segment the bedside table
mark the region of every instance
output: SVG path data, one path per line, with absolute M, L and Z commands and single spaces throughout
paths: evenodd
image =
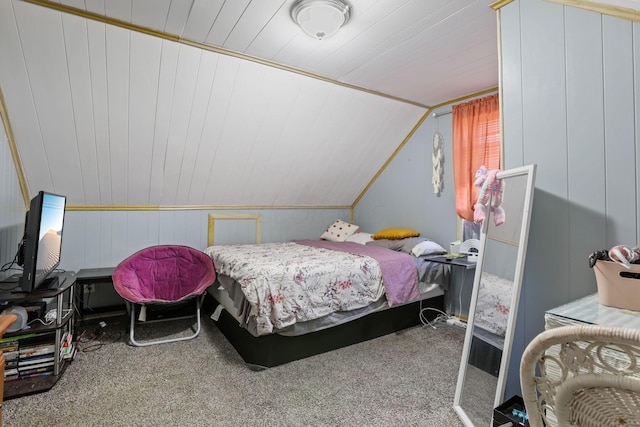
M 431 255 L 429 256 L 424 256 L 423 258 L 429 261 L 452 265 L 465 268 L 465 270 L 471 269 L 475 269 L 477 262 L 468 261 L 466 257 L 454 258 L 449 258 L 444 255 Z
M 466 257 L 454 258 L 449 258 L 444 255 L 433 255 L 423 257 L 429 261 L 451 266 L 449 279 L 450 285 L 446 293 L 446 310 L 449 315 L 455 315 L 461 319 L 466 320 L 468 316 L 468 309 L 470 302 L 473 279 L 470 287 L 466 287 L 468 280 L 468 271 L 476 268 L 477 262 L 468 261 Z M 458 295 L 458 306 L 455 307 L 452 295 Z M 466 311 L 462 309 L 466 306 Z M 455 272 L 458 271 L 459 275 Z

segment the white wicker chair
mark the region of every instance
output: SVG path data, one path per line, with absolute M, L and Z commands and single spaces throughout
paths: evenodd
M 640 329 L 594 325 L 560 327 L 542 332 L 526 347 L 521 360 L 520 375 L 523 398 L 531 427 L 556 426 L 605 427 L 610 426 L 640 426 Z

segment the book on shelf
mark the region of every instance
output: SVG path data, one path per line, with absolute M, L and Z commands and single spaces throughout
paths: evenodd
M 73 341 L 73 335 L 71 332 L 67 331 L 68 332 L 65 332 L 61 340 L 61 347 L 66 347 L 70 345 Z
M 28 369 L 24 368 L 20 368 L 16 371 L 20 376 L 27 375 L 32 375 L 38 373 L 49 372 L 54 370 L 54 369 L 53 365 L 47 365 L 49 366 L 33 367 L 29 367 Z
M 53 354 L 49 354 L 51 355 L 47 355 L 31 357 L 27 359 L 21 359 L 17 362 L 19 367 L 24 366 L 35 365 L 47 362 L 49 362 L 53 363 L 55 360 L 55 358 Z
M 17 367 L 19 373 L 26 372 L 31 371 L 29 370 L 39 369 L 46 370 L 53 369 L 54 365 L 54 361 L 50 361 L 46 362 L 43 362 L 39 364 L 30 365 L 18 366 L 18 369 Z
M 6 382 L 12 381 L 14 380 L 18 380 L 19 378 L 19 374 L 15 373 L 17 374 L 15 374 L 8 376 L 5 375 L 4 380 Z
M 19 352 L 16 348 L 16 350 L 13 350 L 3 353 L 5 360 L 6 364 L 7 363 L 11 361 L 17 360 L 19 356 Z
M 62 347 L 60 353 L 62 359 L 65 360 L 70 360 L 74 358 L 76 349 L 74 344 L 73 343 L 65 347 Z
M 4 353 L 18 349 L 19 345 L 18 341 L 8 341 L 10 342 L 0 343 L 0 351 Z
M 18 379 L 36 378 L 37 377 L 48 376 L 53 374 L 53 371 L 51 370 L 49 371 L 44 372 L 29 374 L 24 374 L 20 373 Z
M 68 343 L 70 344 L 65 344 L 65 345 L 60 347 L 60 353 L 62 354 L 74 348 L 76 346 L 72 343 Z
M 56 348 L 55 344 L 51 343 L 52 344 L 44 344 L 35 346 L 31 346 L 24 348 L 19 349 L 19 355 L 20 359 L 36 356 L 44 355 L 49 354 L 55 352 L 55 348 Z

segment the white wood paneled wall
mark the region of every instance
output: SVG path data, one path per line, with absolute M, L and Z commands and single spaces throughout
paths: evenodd
M 261 206 L 349 206 L 424 114 L 424 108 L 249 61 L 201 49 L 14 0 L 0 0 L 0 82 L 12 82 L 2 87 L 31 196 L 41 189 L 67 195 L 69 205 L 154 205 Z M 108 8 L 129 2 L 105 2 Z
M 203 251 L 207 247 L 208 227 L 208 215 L 212 213 L 221 213 L 262 214 L 262 242 L 269 242 L 302 239 L 316 239 L 338 218 L 346 221 L 350 221 L 348 209 L 268 209 L 264 210 L 222 211 L 192 210 L 132 211 L 66 211 L 61 259 L 61 268 L 76 271 L 83 268 L 112 267 L 133 253 L 145 247 L 162 244 L 177 244 L 190 246 Z M 215 226 L 216 234 L 215 244 L 253 243 L 255 239 L 255 221 L 218 221 Z
M 517 366 L 524 346 L 544 328 L 544 311 L 596 291 L 595 277 L 587 262 L 589 253 L 619 244 L 637 245 L 640 240 L 640 124 L 637 113 L 640 109 L 640 93 L 636 85 L 640 78 L 640 24 L 601 14 L 538 0 L 518 0 L 501 9 L 502 56 L 503 60 L 503 113 L 506 168 L 534 162 L 538 165 L 530 235 L 521 301 L 506 396 L 519 393 Z
M 25 205 L 20 188 L 15 167 L 9 147 L 4 127 L 0 120 L 0 266 L 12 261 L 17 253 L 18 245 L 22 237 L 24 229 Z M 1 279 L 17 272 L 16 271 L 8 271 L 0 274 Z

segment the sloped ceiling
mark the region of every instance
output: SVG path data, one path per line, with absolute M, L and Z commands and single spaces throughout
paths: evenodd
M 10 140 L 14 143 L 30 197 L 41 189 L 67 195 L 70 206 L 350 206 L 433 105 L 495 87 L 498 83 L 496 16 L 488 1 L 454 0 L 351 0 L 352 18 L 337 35 L 319 42 L 303 34 L 290 18 L 291 0 L 65 0 L 61 2 L 0 0 L 0 84 L 10 128 Z

